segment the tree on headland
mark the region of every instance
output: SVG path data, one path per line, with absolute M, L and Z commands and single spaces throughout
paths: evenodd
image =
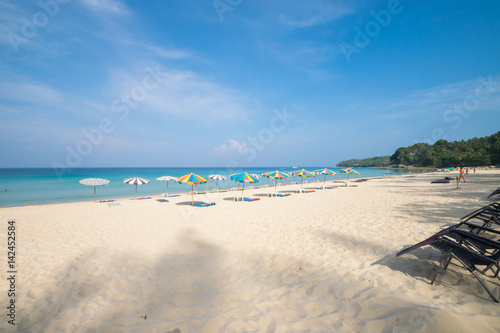
M 390 159 L 390 164 L 411 165 L 421 167 L 435 167 L 440 168 L 452 166 L 477 166 L 495 164 L 500 163 L 500 131 L 491 136 L 451 142 L 442 139 L 437 141 L 432 145 L 424 143 L 418 143 L 409 147 L 402 147 L 397 149 Z
M 388 167 L 392 165 L 398 165 L 420 167 L 424 167 L 441 168 L 453 166 L 475 166 L 496 165 L 500 164 L 500 131 L 491 136 L 451 142 L 443 139 L 437 141 L 432 145 L 425 143 L 418 143 L 408 147 L 401 147 L 396 150 L 392 156 L 386 156 L 361 159 L 353 159 L 340 162 L 337 166 L 344 167 Z

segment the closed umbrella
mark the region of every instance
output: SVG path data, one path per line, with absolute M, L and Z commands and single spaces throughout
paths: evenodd
M 207 182 L 208 182 L 208 180 L 200 176 L 193 173 L 192 173 L 179 177 L 177 181 L 180 183 L 186 183 L 190 185 L 192 185 L 192 205 L 194 205 L 194 185 L 203 184 Z
M 228 178 L 226 177 L 221 175 L 215 174 L 213 175 L 209 175 L 209 178 L 215 180 L 216 180 L 216 189 L 218 193 L 218 180 L 225 180 Z
M 359 172 L 356 171 L 356 170 L 349 168 L 345 169 L 340 169 L 341 174 L 342 173 L 346 173 L 347 175 L 346 187 L 348 186 L 349 174 L 358 174 L 359 176 Z
M 150 182 L 148 179 L 146 179 L 138 177 L 132 177 L 134 178 L 130 178 L 123 180 L 123 184 L 124 183 L 132 185 L 136 185 L 135 193 L 135 197 L 137 200 L 137 186 L 140 185 L 146 184 Z
M 100 178 L 88 178 L 86 179 L 80 180 L 79 183 L 86 186 L 93 186 L 94 188 L 94 203 L 96 200 L 96 187 L 99 186 L 105 186 L 109 184 L 110 182 L 109 180 Z
M 163 176 L 158 178 L 155 180 L 160 181 L 166 181 L 167 185 L 166 191 L 166 195 L 168 198 L 168 182 L 171 181 L 177 181 L 177 178 L 172 176 Z

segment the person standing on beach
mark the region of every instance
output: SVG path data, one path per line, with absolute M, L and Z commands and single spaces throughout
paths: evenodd
M 465 183 L 465 177 L 464 172 L 465 174 L 463 167 L 460 167 L 460 171 L 458 172 L 460 172 L 458 180 L 459 183 L 462 178 L 464 183 Z

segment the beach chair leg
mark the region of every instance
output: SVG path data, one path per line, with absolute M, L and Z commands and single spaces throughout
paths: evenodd
M 480 283 L 492 299 L 497 303 L 499 303 L 499 300 L 497 299 L 486 285 L 482 279 L 476 274 L 473 268 L 472 268 L 459 258 L 457 256 L 453 255 L 453 257 L 461 263 L 463 267 L 467 268 L 468 271 L 474 275 L 474 276 Z
M 500 303 L 499 301 L 493 294 L 488 287 L 487 287 L 483 281 L 474 271 L 469 268 L 468 269 L 476 278 L 487 292 L 491 298 L 492 298 L 494 302 L 499 303 Z
M 436 273 L 430 284 L 433 285 L 437 279 L 437 278 L 439 274 L 443 275 L 445 272 L 452 258 L 451 253 L 452 252 L 448 252 L 442 261 L 440 268 Z

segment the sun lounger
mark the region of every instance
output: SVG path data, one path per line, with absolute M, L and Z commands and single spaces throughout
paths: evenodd
M 193 203 L 192 205 L 198 207 L 207 207 L 211 206 L 216 205 L 215 202 L 208 203 L 204 202 L 195 202 L 197 203 Z
M 151 199 L 151 197 L 138 197 L 137 200 L 140 200 Z
M 260 198 L 245 198 L 247 197 L 243 198 L 243 201 L 251 202 L 260 200 Z
M 251 202 L 260 200 L 260 198 L 252 198 L 242 197 L 244 198 L 240 197 L 236 197 L 235 200 L 236 201 L 244 201 Z
M 491 198 L 495 196 L 496 194 L 497 198 L 496 198 L 497 200 L 500 199 L 500 186 L 499 188 L 493 191 L 488 197 L 489 198 Z
M 316 191 L 314 190 L 310 190 L 300 189 L 295 192 L 300 193 L 311 193 Z
M 483 227 L 489 227 L 493 225 L 500 226 L 500 205 L 495 204 L 492 204 L 482 207 L 475 211 L 462 217 L 461 220 L 463 222 L 476 222 L 483 223 Z
M 116 200 L 111 199 L 109 200 L 99 200 L 99 203 L 106 203 L 113 202 Z
M 289 196 L 292 194 L 288 193 L 269 193 L 268 196 L 275 197 L 284 197 Z
M 440 267 L 433 279 L 432 278 L 431 285 L 435 282 L 439 274 L 444 274 L 450 263 L 467 270 L 476 278 L 494 301 L 499 302 L 478 274 L 491 278 L 498 279 L 500 270 L 499 262 L 500 260 L 500 242 L 495 241 L 478 235 L 474 233 L 456 228 L 458 226 L 454 226 L 441 231 L 421 242 L 399 252 L 396 256 L 405 254 L 423 246 L 429 245 L 445 254 Z M 450 262 L 453 258 L 458 264 Z
M 450 180 L 448 179 L 439 179 L 437 180 L 431 181 L 431 184 L 438 183 L 450 183 Z

